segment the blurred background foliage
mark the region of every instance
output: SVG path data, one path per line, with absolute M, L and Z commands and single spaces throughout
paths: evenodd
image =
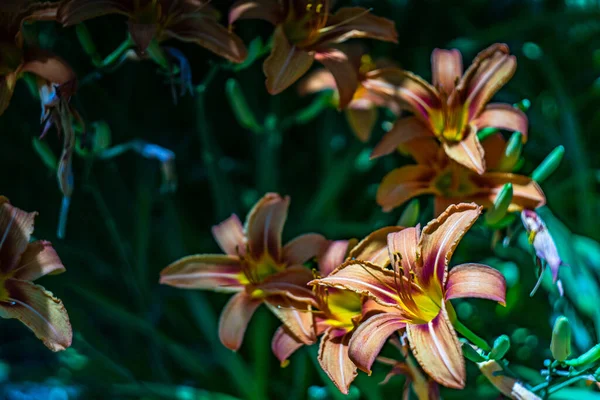
M 175 153 L 178 188 L 173 192 L 162 192 L 161 163 L 129 151 L 109 160 L 74 157 L 75 187 L 65 240 L 58 240 L 56 233 L 61 198 L 54 172 L 43 162 L 32 143 L 39 133 L 39 104 L 22 80 L 8 110 L 0 119 L 0 180 L 3 194 L 22 210 L 39 211 L 34 236 L 52 241 L 67 268 L 66 275 L 45 278 L 40 282 L 65 302 L 76 334 L 71 350 L 53 355 L 21 323 L 0 320 L 0 399 L 142 398 L 187 399 L 342 398 L 315 363 L 316 346 L 298 352 L 284 369 L 270 352 L 270 339 L 278 323 L 264 308 L 253 318 L 240 353 L 227 351 L 217 339 L 218 314 L 228 297 L 212 293 L 185 291 L 158 285 L 158 272 L 176 258 L 189 254 L 219 252 L 209 228 L 235 211 L 241 217 L 266 190 L 291 195 L 292 203 L 283 239 L 314 230 L 335 239 L 363 236 L 378 227 L 397 223 L 403 208 L 385 214 L 375 204 L 376 186 L 387 171 L 412 161 L 397 154 L 369 163 L 368 154 L 392 116 L 383 113 L 369 144 L 360 143 L 350 132 L 343 115 L 330 107 L 313 116 L 297 115 L 319 97 L 299 97 L 294 87 L 273 98 L 265 90 L 260 58 L 246 69 L 221 68 L 224 62 L 201 48 L 179 42 L 168 43 L 182 51 L 192 66 L 194 94 L 183 96 L 174 104 L 168 83 L 151 61 L 128 62 L 109 74 L 97 72 L 78 41 L 74 28 L 63 29 L 50 22 L 35 25 L 42 47 L 50 48 L 70 62 L 80 78 L 80 88 L 73 102 L 89 126 L 96 121 L 106 121 L 112 133 L 112 146 L 139 139 L 165 147 Z M 490 342 L 503 333 L 509 335 L 513 344 L 508 354 L 512 370 L 532 384 L 544 381 L 539 372 L 549 354 L 551 327 L 556 315 L 565 314 L 574 326 L 574 344 L 579 354 L 598 342 L 600 329 L 600 275 L 599 184 L 600 80 L 600 2 L 579 0 L 439 0 L 338 0 L 336 6 L 357 4 L 396 21 L 400 45 L 365 42 L 374 58 L 384 56 L 429 80 L 431 51 L 436 47 L 461 49 L 466 65 L 478 51 L 495 42 L 506 42 L 518 59 L 517 74 L 496 98 L 508 103 L 529 99 L 530 139 L 525 148 L 526 161 L 521 171 L 527 175 L 556 146 L 563 143 L 567 153 L 559 170 L 543 184 L 549 206 L 543 213 L 568 267 L 561 269 L 566 295 L 561 299 L 549 280 L 532 299 L 528 295 L 538 276 L 523 233 L 513 237 L 511 249 L 498 244 L 491 252 L 491 232 L 477 226 L 464 240 L 453 262 L 482 261 L 501 269 L 509 284 L 507 308 L 483 301 L 458 301 L 455 305 L 461 321 Z M 388 367 L 377 365 L 371 378 L 360 372 L 350 397 L 374 400 L 401 397 L 402 376 L 380 386 Z M 99 52 L 107 56 L 126 37 L 126 23 L 121 17 L 105 17 L 86 22 Z M 263 132 L 245 129 L 235 117 L 224 88 L 231 77 L 235 79 Z M 444 398 L 498 398 L 498 393 L 470 362 L 467 392 L 443 391 Z M 273 28 L 261 21 L 241 21 L 235 29 L 247 44 L 259 36 L 266 43 Z M 421 223 L 431 219 L 431 199 L 421 199 Z M 62 141 L 52 133 L 44 141 L 58 156 Z M 578 388 L 552 395 L 552 399 L 582 398 Z M 219 0 L 212 2 L 225 13 L 230 2 Z

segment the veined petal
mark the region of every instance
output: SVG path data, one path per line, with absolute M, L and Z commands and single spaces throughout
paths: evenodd
M 18 265 L 20 259 L 27 247 L 32 233 L 34 229 L 34 219 L 37 214 L 36 212 L 28 213 L 11 205 L 6 197 L 0 196 L 0 274 L 5 274 L 15 269 Z
M 231 6 L 228 19 L 230 25 L 241 19 L 259 19 L 267 21 L 274 25 L 281 21 L 282 16 L 282 10 L 277 0 L 238 0 Z
M 428 223 L 422 231 L 419 243 L 419 247 L 422 261 L 421 283 L 426 286 L 433 285 L 440 288 L 444 287 L 446 280 L 448 264 L 456 247 L 464 235 L 476 221 L 481 212 L 481 207 L 473 203 L 470 204 L 462 203 L 457 205 L 452 205 L 443 213 L 437 218 Z
M 322 277 L 328 276 L 333 271 L 343 263 L 346 258 L 346 255 L 348 251 L 350 241 L 344 240 L 330 241 L 322 250 L 321 254 L 318 257 L 319 272 Z
M 462 55 L 457 49 L 447 50 L 435 48 L 432 54 L 431 60 L 432 68 L 432 82 L 435 87 L 442 90 L 449 95 L 454 89 L 458 80 L 461 78 L 463 72 Z
M 320 251 L 328 242 L 326 238 L 322 235 L 314 233 L 309 233 L 297 237 L 288 243 L 283 248 L 283 260 L 289 265 L 302 264 L 317 256 Z
M 89 19 L 110 14 L 117 13 L 124 15 L 129 15 L 133 10 L 133 5 L 130 1 L 114 0 L 67 0 L 61 2 L 57 12 L 57 20 L 65 26 L 75 25 Z
M 312 291 L 306 284 L 314 278 L 311 270 L 301 265 L 295 265 L 287 268 L 283 271 L 268 277 L 262 282 L 254 287 L 262 292 L 267 296 L 284 296 L 295 301 L 312 304 L 316 306 L 314 295 Z
M 387 246 L 387 237 L 389 233 L 400 231 L 404 227 L 394 226 L 381 228 L 373 232 L 360 241 L 356 246 L 352 248 L 348 255 L 348 258 L 364 261 L 382 267 L 386 267 L 390 262 Z
M 321 37 L 318 42 L 321 45 L 328 43 L 340 43 L 353 38 L 368 38 L 397 43 L 398 37 L 394 21 L 373 15 L 369 10 L 359 7 L 346 7 L 340 9 L 328 18 L 326 27 L 321 30 Z
M 273 337 L 271 345 L 272 350 L 274 354 L 278 359 L 283 367 L 288 359 L 293 353 L 304 345 L 304 343 L 293 336 L 285 326 L 280 326 L 276 331 Z
M 239 218 L 234 213 L 230 217 L 219 224 L 212 227 L 212 233 L 220 248 L 228 255 L 245 255 L 246 251 L 246 240 L 244 235 L 243 226 Z
M 443 145 L 446 153 L 449 157 L 458 163 L 470 169 L 479 174 L 483 174 L 486 169 L 486 165 L 483 148 L 480 143 L 477 137 L 475 129 L 471 126 L 465 137 L 461 141 L 455 142 L 450 142 L 444 141 Z
M 63 303 L 50 292 L 39 286 L 27 281 L 16 279 L 6 279 L 5 285 L 9 297 L 7 302 L 0 302 L 0 318 L 14 318 L 23 322 L 51 351 L 60 351 L 70 347 L 72 340 L 72 330 L 68 315 Z
M 219 338 L 224 346 L 233 351 L 237 351 L 241 346 L 246 329 L 251 318 L 258 307 L 263 301 L 259 299 L 253 299 L 244 291 L 234 295 L 226 305 L 222 311 L 219 322 Z
M 20 260 L 18 265 L 14 271 L 12 276 L 13 278 L 28 281 L 33 281 L 43 276 L 59 274 L 65 272 L 66 270 L 55 250 L 50 242 L 46 241 L 36 241 L 28 245 Z
M 445 306 L 443 306 L 438 316 L 426 324 L 417 325 L 407 324 L 406 328 L 412 352 L 415 357 L 425 372 L 438 383 L 451 388 L 460 389 L 464 388 L 466 377 L 465 365 L 460 343 L 458 340 L 456 333 L 449 320 Z
M 484 150 L 487 171 L 492 171 L 496 170 L 499 166 L 501 161 L 504 156 L 506 148 L 506 142 L 502 135 L 503 134 L 498 133 L 493 135 L 486 138 L 481 144 Z
M 351 101 L 358 86 L 358 77 L 356 69 L 349 60 L 347 54 L 337 49 L 330 48 L 326 49 L 319 49 L 315 52 L 314 59 L 322 64 L 333 76 L 336 82 L 336 85 L 339 96 L 339 109 L 344 109 Z
M 63 59 L 44 50 L 37 49 L 37 50 L 28 52 L 26 56 L 26 60 L 22 67 L 22 71 L 32 73 L 54 84 L 61 85 L 76 80 L 76 75 L 72 69 Z
M 280 93 L 294 83 L 308 71 L 314 62 L 314 55 L 289 43 L 282 26 L 278 26 L 274 31 L 273 46 L 270 56 L 265 61 L 263 65 L 263 70 L 266 77 L 266 86 L 269 93 L 274 95 Z
M 371 160 L 391 153 L 397 150 L 399 146 L 418 138 L 423 138 L 435 136 L 430 129 L 416 117 L 409 117 L 398 119 L 393 126 L 383 137 L 375 147 L 370 156 Z
M 350 260 L 331 273 L 329 276 L 309 282 L 309 285 L 320 285 L 353 291 L 354 292 L 371 298 L 383 305 L 392 306 L 396 306 L 400 300 L 396 288 L 396 283 L 394 272 L 372 264 L 359 260 Z
M 389 312 L 375 315 L 362 322 L 357 329 L 353 332 L 349 345 L 349 357 L 356 365 L 360 369 L 370 374 L 372 365 L 384 345 L 392 334 L 406 326 L 401 314 Z
M 382 207 L 383 211 L 387 212 L 401 205 L 412 198 L 421 195 L 434 193 L 435 191 L 431 186 L 432 181 L 436 175 L 436 171 L 432 168 L 424 165 L 410 165 L 393 170 L 386 175 L 379 186 L 376 197 L 377 203 Z
M 312 344 L 316 341 L 316 337 L 312 307 L 304 303 L 294 301 L 282 296 L 271 296 L 266 299 L 265 303 L 272 313 L 283 323 L 286 328 L 296 339 L 304 344 L 308 345 Z
M 254 259 L 259 259 L 263 254 L 267 253 L 277 262 L 281 260 L 282 250 L 281 241 L 281 237 L 287 214 L 290 200 L 289 197 L 282 197 L 278 194 L 274 193 L 268 193 L 257 202 L 248 214 L 244 228 L 248 243 L 250 253 Z
M 299 82 L 298 87 L 298 91 L 301 96 L 326 90 L 336 90 L 337 88 L 335 79 L 332 74 L 325 68 L 316 70 Z
M 544 193 L 538 184 L 530 178 L 522 175 L 499 172 L 490 172 L 481 176 L 473 177 L 472 180 L 481 188 L 476 195 L 473 196 L 473 201 L 486 207 L 491 205 L 500 191 L 506 183 L 513 183 L 513 196 L 511 204 L 508 212 L 519 211 L 523 209 L 534 209 L 542 206 L 547 202 Z
M 160 278 L 160 283 L 180 288 L 189 289 L 201 289 L 218 291 L 223 292 L 236 292 L 243 289 L 243 284 L 239 281 L 244 277 L 241 266 L 240 259 L 236 256 L 222 255 L 191 255 L 183 258 L 173 263 L 161 271 Z
M 417 163 L 430 166 L 435 165 L 440 165 L 440 159 L 447 159 L 437 139 L 429 137 L 427 138 L 416 139 L 402 145 L 400 149 L 402 152 L 407 153 L 414 158 Z
M 400 258 L 402 269 L 407 273 L 414 272 L 417 276 L 418 280 L 421 281 L 421 269 L 418 260 L 420 256 L 418 253 L 419 232 L 418 228 L 410 227 L 398 232 L 388 234 L 388 247 L 390 254 L 400 254 L 401 260 Z
M 509 104 L 499 103 L 491 103 L 486 106 L 482 112 L 473 123 L 474 123 L 478 130 L 485 127 L 491 127 L 516 132 L 514 131 L 522 132 L 522 141 L 526 143 L 528 135 L 528 120 L 525 113 Z
M 336 330 L 331 327 L 324 335 L 321 340 L 318 355 L 318 360 L 321 367 L 339 390 L 344 394 L 348 394 L 349 389 L 352 382 L 357 375 L 357 368 L 348 356 L 348 343 L 350 339 L 350 334 L 346 334 L 341 336 L 335 334 Z
M 445 289 L 445 296 L 446 300 L 469 297 L 482 298 L 496 301 L 505 306 L 506 286 L 506 282 L 504 276 L 497 270 L 486 265 L 473 263 L 468 263 L 456 266 L 450 270 Z
M 355 135 L 361 142 L 366 143 L 370 138 L 374 127 L 378 118 L 378 110 L 371 102 L 371 106 L 365 108 L 359 107 L 351 107 L 357 100 L 353 100 L 345 110 L 345 115 L 349 125 Z
M 166 36 L 175 38 L 181 41 L 195 43 L 224 58 L 235 63 L 241 63 L 247 58 L 247 50 L 242 40 L 236 35 L 223 26 L 215 20 L 209 17 L 200 15 L 182 19 L 172 24 L 168 25 L 164 32 Z

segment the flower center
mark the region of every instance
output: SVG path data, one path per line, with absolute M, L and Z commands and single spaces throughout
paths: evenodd
M 276 263 L 269 254 L 265 253 L 259 260 L 255 260 L 247 256 L 242 258 L 242 266 L 243 276 L 240 280 L 244 285 L 261 283 L 268 277 L 284 270 L 286 265 Z
M 433 180 L 433 185 L 438 192 L 444 197 L 462 197 L 470 195 L 476 192 L 477 188 L 470 180 L 468 171 L 461 167 L 452 164 L 447 167 L 438 173 L 437 177 Z
M 327 318 L 326 323 L 333 327 L 342 328 L 348 331 L 352 330 L 354 327 L 353 319 L 362 313 L 362 301 L 360 295 L 349 291 L 332 288 L 323 288 L 321 293 L 318 293 L 322 310 Z
M 304 11 L 296 5 L 291 5 L 286 19 L 283 25 L 284 30 L 289 41 L 299 47 L 307 47 L 316 42 L 320 35 L 319 30 L 326 26 L 329 13 L 328 10 L 329 6 L 327 0 L 311 0 L 306 3 Z
M 462 140 L 467 129 L 468 123 L 468 114 L 465 110 L 464 105 L 453 101 L 454 104 L 449 104 L 448 97 L 445 93 L 440 93 L 442 108 L 432 112 L 431 117 L 432 126 L 435 134 L 438 138 L 442 138 L 448 141 L 457 142 Z

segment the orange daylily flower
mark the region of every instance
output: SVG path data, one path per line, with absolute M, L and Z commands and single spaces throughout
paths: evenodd
M 365 89 L 363 82 L 369 79 L 367 73 L 388 63 L 382 61 L 374 62 L 368 54 L 364 54 L 353 58 L 351 52 L 346 52 L 355 69 L 358 79 L 357 88 L 351 100 L 344 110 L 346 118 L 353 132 L 357 138 L 363 142 L 367 142 L 370 139 L 372 131 L 378 119 L 378 107 L 388 107 L 397 115 L 400 110 L 396 106 L 396 102 L 391 102 L 386 98 L 384 98 L 371 91 Z M 335 90 L 338 97 L 337 101 L 339 104 L 339 94 L 335 78 L 332 73 L 325 69 L 320 69 L 310 74 L 303 80 L 299 83 L 299 93 L 303 95 L 320 92 L 326 90 Z
M 295 82 L 307 72 L 315 60 L 323 64 L 334 76 L 340 99 L 340 108 L 344 108 L 352 99 L 358 84 L 358 77 L 346 53 L 332 46 L 353 38 L 370 38 L 397 43 L 397 34 L 393 21 L 372 15 L 367 9 L 356 7 L 341 8 L 334 14 L 330 14 L 330 0 L 238 0 L 231 8 L 229 16 L 230 25 L 240 19 L 263 19 L 276 26 L 271 54 L 265 61 L 263 67 L 266 77 L 266 86 L 270 94 L 278 94 Z
M 475 222 L 481 211 L 480 205 L 463 203 L 451 206 L 439 217 L 428 224 L 421 232 L 419 228 L 408 228 L 387 235 L 387 255 L 380 257 L 383 262 L 373 263 L 357 259 L 347 261 L 330 275 L 315 282 L 320 285 L 353 291 L 371 298 L 382 306 L 392 307 L 394 311 L 377 314 L 362 322 L 353 334 L 349 344 L 349 356 L 360 369 L 369 372 L 373 363 L 389 336 L 400 329 L 405 328 L 412 352 L 424 371 L 438 383 L 453 388 L 464 388 L 466 378 L 465 365 L 461 347 L 451 321 L 455 316 L 450 300 L 467 297 L 479 297 L 505 303 L 506 282 L 500 272 L 486 265 L 469 263 L 457 266 L 448 271 L 449 261 L 456 247 L 466 232 Z M 392 269 L 386 267 L 391 263 Z
M 218 12 L 204 0 L 63 0 L 58 10 L 58 21 L 67 26 L 77 24 L 89 19 L 110 14 L 120 14 L 127 17 L 130 35 L 140 52 L 144 54 L 152 39 L 162 42 L 172 38 L 185 42 L 195 43 L 222 57 L 239 64 L 244 61 L 248 53 L 240 38 L 218 23 Z
M 0 317 L 8 319 L 13 318 L 20 320 L 52 351 L 60 351 L 70 347 L 72 340 L 72 329 L 67 312 L 62 302 L 43 287 L 32 282 L 46 275 L 59 274 L 65 272 L 65 268 L 50 242 L 40 241 L 29 242 L 34 229 L 34 219 L 37 213 L 29 213 L 12 206 L 6 197 L 0 196 Z
M 0 4 L 0 115 L 6 110 L 14 92 L 17 81 L 26 72 L 32 73 L 54 84 L 63 84 L 76 78 L 73 71 L 62 59 L 48 52 L 34 47 L 30 48 L 26 47 L 22 31 L 24 23 L 32 21 L 48 21 L 56 19 L 57 3 L 26 1 L 8 2 Z
M 407 106 L 415 116 L 399 119 L 382 141 L 386 143 L 375 156 L 383 155 L 393 151 L 396 147 L 417 137 L 435 136 L 443 145 L 445 151 L 450 158 L 481 175 L 486 169 L 483 149 L 475 133 L 482 128 L 489 127 L 522 132 L 524 142 L 527 138 L 527 118 L 524 113 L 508 104 L 488 103 L 494 95 L 513 75 L 516 69 L 516 58 L 509 54 L 509 48 L 504 44 L 495 44 L 479 53 L 463 75 L 462 57 L 458 49 L 449 50 L 435 49 L 432 54 L 433 86 L 415 74 L 397 69 L 386 69 L 370 72 L 373 79 L 365 86 L 369 89 L 395 98 Z
M 546 201 L 545 196 L 538 184 L 529 177 L 500 170 L 502 158 L 506 148 L 506 142 L 499 133 L 484 140 L 482 146 L 485 150 L 487 172 L 480 175 L 449 159 L 436 141 L 431 138 L 415 139 L 401 147 L 417 160 L 417 165 L 409 165 L 392 170 L 382 180 L 377 193 L 377 203 L 387 212 L 399 206 L 413 197 L 425 194 L 435 195 L 435 214 L 439 215 L 448 205 L 464 201 L 472 201 L 486 208 L 492 205 L 498 193 L 506 183 L 513 183 L 513 199 L 507 211 L 511 212 L 543 206 Z
M 316 256 L 327 240 L 319 234 L 305 234 L 282 246 L 281 237 L 290 199 L 274 193 L 268 193 L 258 201 L 248 215 L 244 227 L 235 214 L 212 229 L 213 235 L 225 254 L 202 254 L 185 257 L 168 266 L 161 272 L 160 283 L 184 289 L 202 289 L 235 293 L 222 312 L 219 327 L 219 336 L 224 346 L 235 351 L 241 346 L 246 328 L 255 310 L 263 303 L 283 322 L 293 335 L 304 343 L 314 343 L 315 336 L 310 309 L 317 305 L 314 295 L 305 284 L 312 279 L 312 272 L 302 264 Z

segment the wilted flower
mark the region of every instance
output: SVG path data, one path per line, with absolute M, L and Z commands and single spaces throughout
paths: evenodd
M 59 351 L 64 350 L 70 346 L 72 341 L 72 330 L 68 315 L 63 303 L 50 292 L 32 282 L 46 275 L 59 274 L 65 272 L 65 268 L 57 255 L 50 242 L 44 241 L 29 242 L 34 229 L 34 219 L 37 213 L 29 213 L 12 206 L 6 197 L 0 197 L 0 317 L 17 319 L 24 323 L 51 351 Z
M 462 57 L 458 49 L 448 50 L 435 49 L 432 54 L 433 86 L 415 74 L 397 69 L 385 69 L 369 73 L 372 79 L 365 85 L 368 89 L 396 98 L 406 104 L 415 116 L 398 120 L 383 140 L 390 152 L 401 144 L 418 137 L 434 136 L 443 143 L 443 148 L 450 158 L 480 174 L 484 173 L 486 169 L 483 149 L 476 135 L 478 130 L 485 127 L 491 127 L 521 132 L 525 141 L 527 137 L 527 117 L 523 112 L 507 104 L 488 103 L 494 95 L 513 75 L 516 69 L 516 57 L 509 55 L 509 48 L 504 44 L 495 44 L 479 53 L 469 68 L 463 74 Z
M 528 234 L 529 243 L 534 247 L 537 262 L 541 268 L 540 278 L 531 294 L 533 295 L 539 286 L 546 266 L 549 266 L 552 275 L 553 283 L 558 285 L 557 286 L 562 297 L 563 293 L 562 284 L 558 278 L 559 271 L 560 267 L 564 264 L 558 253 L 557 247 L 544 222 L 538 214 L 531 210 L 526 209 L 521 212 L 521 218 L 524 226 Z
M 482 208 L 474 204 L 451 205 L 441 216 L 430 222 L 421 233 L 419 228 L 409 228 L 387 235 L 387 255 L 379 254 L 380 261 L 376 263 L 353 259 L 346 262 L 327 277 L 313 283 L 351 291 L 368 296 L 384 307 L 392 307 L 394 311 L 374 315 L 362 322 L 352 336 L 349 345 L 349 356 L 360 369 L 369 372 L 378 354 L 390 335 L 402 328 L 406 329 L 412 352 L 426 373 L 439 383 L 452 388 L 462 388 L 465 384 L 466 373 L 461 347 L 451 321 L 455 316 L 450 299 L 473 297 L 485 298 L 504 304 L 506 283 L 501 273 L 489 266 L 470 263 L 457 266 L 448 271 L 449 261 L 458 243 L 480 214 Z M 385 268 L 391 263 L 392 269 Z
M 383 178 L 377 193 L 377 201 L 384 211 L 390 211 L 414 197 L 426 194 L 435 195 L 435 212 L 438 216 L 448 205 L 464 201 L 472 201 L 487 208 L 492 205 L 497 195 L 506 183 L 513 184 L 513 194 L 511 203 L 508 209 L 509 212 L 519 211 L 525 208 L 535 208 L 545 204 L 545 195 L 537 183 L 530 178 L 522 175 L 498 171 L 506 146 L 505 140 L 499 134 L 486 138 L 482 143 L 485 150 L 488 172 L 479 175 L 448 158 L 437 142 L 430 138 L 415 139 L 403 145 L 403 149 L 415 158 L 417 165 L 410 165 L 392 170 Z
M 373 128 L 378 118 L 378 107 L 386 106 L 396 113 L 399 113 L 395 102 L 391 102 L 387 99 L 365 89 L 363 82 L 369 79 L 367 73 L 387 63 L 383 61 L 374 62 L 368 54 L 354 56 L 351 51 L 346 51 L 350 63 L 354 66 L 358 79 L 358 83 L 357 88 L 351 100 L 344 110 L 346 118 L 353 132 L 358 139 L 366 143 L 371 136 Z M 335 78 L 332 73 L 325 69 L 320 69 L 308 75 L 304 80 L 300 82 L 299 91 L 301 95 L 328 90 L 335 90 L 338 97 L 336 100 L 339 104 L 339 95 Z
M 541 400 L 541 398 L 529 390 L 514 378 L 506 374 L 507 373 L 496 360 L 487 361 L 478 363 L 477 364 L 483 375 L 503 394 L 511 399 L 520 400 Z
M 161 272 L 160 283 L 186 289 L 206 289 L 221 292 L 236 293 L 222 311 L 219 327 L 219 336 L 223 344 L 230 349 L 237 350 L 241 345 L 246 328 L 256 308 L 263 303 L 282 321 L 293 335 L 304 343 L 313 343 L 315 339 L 311 309 L 317 305 L 314 295 L 305 284 L 312 279 L 312 272 L 302 264 L 316 256 L 327 241 L 323 236 L 316 234 L 306 234 L 298 237 L 282 247 L 281 238 L 290 199 L 271 192 L 258 201 L 248 215 L 244 227 L 235 214 L 212 229 L 213 235 L 221 248 L 226 254 L 202 254 L 185 257 L 173 263 Z
M 37 21 L 56 20 L 57 3 L 25 1 L 1 2 L 0 7 L 0 115 L 4 112 L 10 103 L 17 81 L 25 72 L 30 72 L 51 83 L 60 85 L 73 80 L 75 76 L 70 67 L 60 58 L 48 52 L 35 47 L 25 48 L 23 33 L 23 23 L 31 21 Z
M 341 8 L 334 14 L 330 14 L 330 0 L 239 0 L 232 6 L 229 16 L 230 25 L 240 19 L 263 19 L 276 26 L 271 54 L 264 63 L 263 68 L 267 79 L 266 84 L 268 91 L 272 94 L 280 93 L 295 82 L 307 72 L 316 59 L 333 75 L 339 92 L 340 108 L 344 108 L 352 99 L 358 84 L 358 76 L 346 54 L 332 46 L 353 38 L 370 38 L 397 43 L 397 34 L 393 21 L 372 15 L 367 9 L 356 7 Z
M 143 54 L 153 39 L 162 42 L 172 38 L 185 42 L 195 43 L 233 62 L 240 63 L 246 58 L 247 52 L 245 47 L 240 38 L 218 23 L 218 12 L 204 0 L 63 0 L 58 10 L 58 21 L 67 26 L 77 24 L 89 19 L 110 14 L 121 14 L 128 18 L 129 32 L 139 51 Z

